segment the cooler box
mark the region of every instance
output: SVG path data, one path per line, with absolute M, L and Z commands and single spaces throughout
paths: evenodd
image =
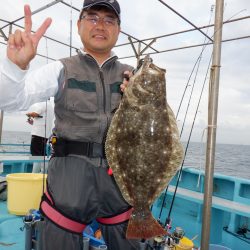
M 13 174 L 9 174 L 6 176 L 7 182 L 7 206 L 9 213 L 17 215 L 26 215 L 30 209 L 38 209 L 40 204 L 42 193 L 43 195 L 43 179 L 44 181 L 44 187 L 46 187 L 46 179 L 47 175 L 45 175 L 38 173 L 15 173 Z

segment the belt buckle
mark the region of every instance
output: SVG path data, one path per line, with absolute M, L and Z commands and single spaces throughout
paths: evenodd
M 98 157 L 99 159 L 99 157 L 105 159 L 106 157 L 105 158 L 105 153 L 104 144 L 95 143 L 94 141 L 93 145 L 93 149 L 92 154 L 94 157 Z
M 56 144 L 57 140 L 57 137 L 56 136 L 52 136 L 50 140 L 50 142 L 52 145 Z

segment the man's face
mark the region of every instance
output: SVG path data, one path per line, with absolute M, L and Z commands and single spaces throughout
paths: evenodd
M 120 31 L 120 27 L 117 21 L 117 16 L 111 10 L 105 9 L 97 10 L 91 9 L 82 13 L 82 18 L 78 22 L 78 32 L 80 36 L 86 52 L 90 53 L 99 53 L 103 54 L 105 53 L 109 53 L 116 43 Z M 114 20 L 114 22 L 111 21 Z

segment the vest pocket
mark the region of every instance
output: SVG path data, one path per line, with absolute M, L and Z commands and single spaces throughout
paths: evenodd
M 96 112 L 97 110 L 97 101 L 96 86 L 94 82 L 82 81 L 78 81 L 75 79 L 69 79 L 68 82 L 68 86 L 66 96 L 66 108 L 69 110 L 88 113 L 89 112 Z

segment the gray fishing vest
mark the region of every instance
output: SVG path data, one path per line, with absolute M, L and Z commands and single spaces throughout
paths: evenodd
M 121 63 L 117 61 L 117 57 L 113 57 L 106 61 L 100 68 L 95 59 L 89 55 L 79 54 L 70 58 L 60 59 L 64 66 L 64 83 L 59 86 L 59 91 L 55 99 L 55 133 L 58 137 L 70 140 L 91 142 L 102 143 L 105 136 L 113 114 L 120 102 L 121 98 L 120 84 L 123 82 L 123 73 L 127 70 L 131 71 L 133 67 Z

